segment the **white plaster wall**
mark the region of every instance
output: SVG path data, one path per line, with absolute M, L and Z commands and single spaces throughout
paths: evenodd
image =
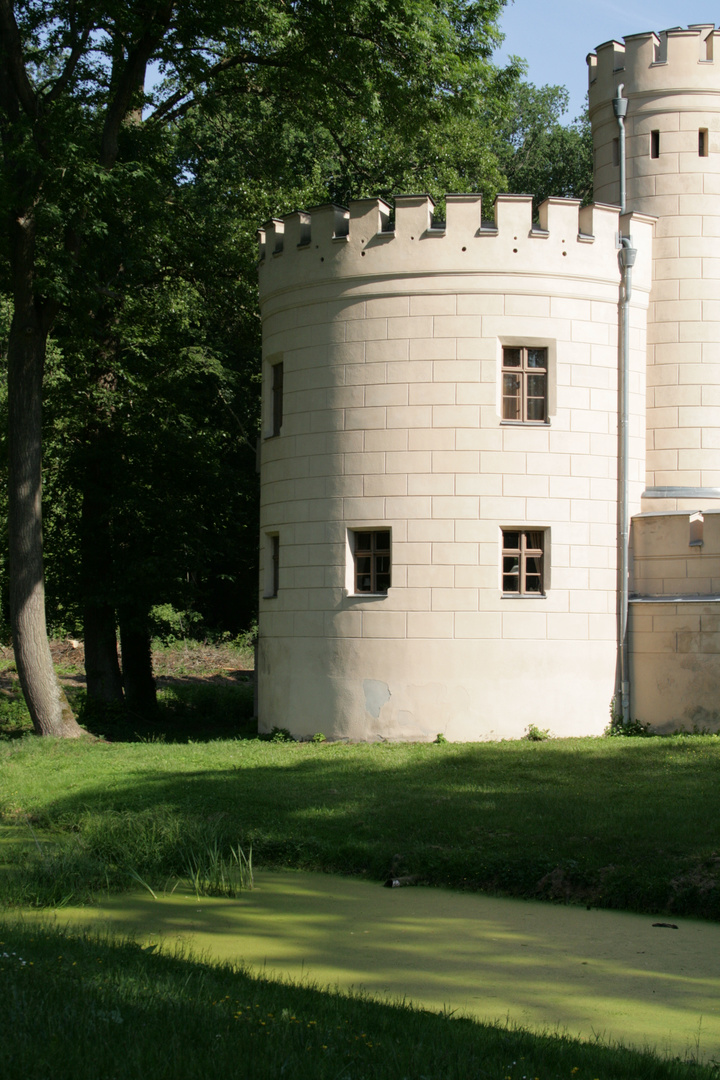
M 374 199 L 351 205 L 350 213 L 329 206 L 273 223 L 265 232 L 260 277 L 266 366 L 282 357 L 285 383 L 282 435 L 262 441 L 262 530 L 280 540 L 280 586 L 277 597 L 261 599 L 259 681 L 261 730 L 281 725 L 301 737 L 323 730 L 329 737 L 428 739 L 441 731 L 453 740 L 519 736 L 531 722 L 560 734 L 599 733 L 607 723 L 615 665 L 615 555 L 618 265 L 616 247 L 618 212 L 608 208 L 580 211 L 574 201 L 553 200 L 542 209 L 541 230 L 532 228 L 530 199 L 501 196 L 495 207 L 495 229 L 483 228 L 479 196 L 450 199 L 446 230 L 434 230 L 427 198 L 398 199 L 394 234 L 378 232 L 388 208 Z M 499 364 L 502 343 L 548 344 L 552 363 L 549 423 L 537 426 L 501 422 Z M 645 312 L 649 282 L 651 225 L 645 218 L 622 222 L 633 230 L 640 251 L 632 311 L 631 506 L 638 511 L 644 482 Z M 501 528 L 516 525 L 547 530 L 545 598 L 502 598 L 500 588 Z M 392 586 L 386 598 L 347 595 L 347 529 L 383 526 L 392 529 Z

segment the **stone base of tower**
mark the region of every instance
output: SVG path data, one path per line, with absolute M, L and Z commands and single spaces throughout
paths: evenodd
M 632 719 L 649 725 L 653 732 L 666 733 L 678 730 L 720 732 L 720 510 L 643 512 L 632 519 L 633 578 L 629 617 L 629 633 L 632 695 Z
M 308 739 L 320 731 L 328 738 L 355 741 L 433 741 L 440 732 L 450 741 L 477 741 L 521 738 L 532 724 L 557 736 L 600 735 L 607 726 L 615 676 L 615 641 L 528 640 L 414 641 L 307 638 L 264 638 L 259 645 L 259 731 L 268 732 L 274 727 L 287 728 L 296 739 Z
M 720 732 L 720 599 L 698 599 L 673 602 L 641 599 L 631 602 L 629 626 L 631 646 L 632 719 L 651 726 L 652 733 L 667 734 L 677 731 Z

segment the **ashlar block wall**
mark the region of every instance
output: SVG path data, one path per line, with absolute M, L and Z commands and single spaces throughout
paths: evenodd
M 718 677 L 720 670 L 720 510 L 690 513 L 676 511 L 643 513 L 633 520 L 634 575 L 633 588 L 635 596 L 630 605 L 630 627 L 632 646 L 632 681 L 635 705 L 634 718 L 663 734 L 680 729 L 717 731 L 720 726 L 720 701 L 718 697 Z
M 433 740 L 439 731 L 455 741 L 518 737 L 532 723 L 560 734 L 600 733 L 606 724 L 615 682 L 618 314 L 619 278 L 616 239 L 619 229 L 630 233 L 638 251 L 631 311 L 631 508 L 637 512 L 645 482 L 645 329 L 651 265 L 651 221 L 639 214 L 619 220 L 617 209 L 602 205 L 581 209 L 574 200 L 551 199 L 542 206 L 537 227 L 528 196 L 499 196 L 488 224 L 479 196 L 447 196 L 447 222 L 437 223 L 428 197 L 397 197 L 392 229 L 389 206 L 378 199 L 318 208 L 271 222 L 261 234 L 260 287 L 264 346 L 259 673 L 260 728 L 286 727 L 298 738 L 322 731 L 330 738 Z M 547 418 L 541 423 L 504 420 L 501 400 L 503 347 L 547 348 Z M 541 595 L 506 595 L 502 575 L 503 530 L 542 536 L 544 577 Z M 376 530 L 390 533 L 391 585 L 384 594 L 357 592 L 353 546 L 358 534 Z

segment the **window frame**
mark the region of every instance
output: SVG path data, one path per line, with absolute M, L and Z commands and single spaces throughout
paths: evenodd
M 349 594 L 360 597 L 386 596 L 392 586 L 392 528 L 384 525 L 373 528 L 349 528 L 348 534 L 351 557 L 349 580 Z M 369 537 L 369 547 L 358 548 L 358 537 Z M 370 575 L 370 588 L 361 588 L 360 578 Z M 359 559 L 370 559 L 369 569 L 359 569 Z M 385 588 L 378 588 L 378 577 L 387 577 L 387 584 Z M 378 536 L 387 535 L 387 546 L 378 546 Z M 387 566 L 383 567 L 379 565 L 382 559 L 387 559 Z
M 502 341 L 500 345 L 500 412 L 501 422 L 505 424 L 519 424 L 527 426 L 543 426 L 549 424 L 550 408 L 551 347 L 546 343 Z M 505 392 L 506 376 L 516 376 L 519 382 L 519 395 L 509 400 L 519 400 L 519 416 L 505 416 L 505 400 L 510 397 Z M 544 379 L 544 392 L 542 397 L 528 394 L 528 382 L 531 375 L 542 375 Z M 543 406 L 543 419 L 528 418 L 528 401 L 542 400 Z M 530 352 L 544 352 L 544 367 L 530 366 L 529 357 Z M 520 366 L 506 363 L 506 354 L 508 350 L 520 351 Z
M 541 527 L 516 526 L 500 527 L 500 585 L 502 598 L 511 598 L 538 599 L 547 597 L 548 581 L 548 556 L 549 552 L 548 529 Z M 514 572 L 506 571 L 506 559 L 517 559 L 518 565 L 517 575 L 518 589 L 509 591 L 506 587 L 507 577 L 515 577 Z M 529 573 L 532 577 L 539 577 L 540 586 L 539 590 L 528 590 L 527 583 Z M 518 546 L 509 546 L 508 537 L 512 534 L 517 534 L 519 539 Z M 528 569 L 528 560 L 539 560 L 539 570 Z

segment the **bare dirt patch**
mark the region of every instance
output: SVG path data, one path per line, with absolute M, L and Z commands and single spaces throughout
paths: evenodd
M 228 737 L 250 737 L 256 733 L 256 723 L 253 719 L 253 651 L 229 644 L 216 645 L 194 642 L 183 642 L 153 650 L 153 666 L 158 692 L 158 709 L 141 714 L 123 705 L 86 709 L 84 694 L 86 686 L 85 654 L 82 640 L 68 638 L 50 641 L 51 654 L 59 680 L 65 689 L 71 705 L 90 734 L 113 741 L 131 739 L 161 739 L 171 741 Z M 0 645 L 0 738 L 18 738 L 33 729 L 23 700 L 12 648 Z
M 205 682 L 223 684 L 229 681 L 245 681 L 253 673 L 253 655 L 251 649 L 239 650 L 236 646 L 222 644 L 218 645 L 194 642 L 186 642 L 170 648 L 161 648 L 153 651 L 153 670 L 159 685 L 191 679 L 199 679 Z M 83 642 L 78 639 L 67 638 L 50 640 L 51 655 L 61 683 L 77 686 L 85 686 L 85 654 Z M 0 646 L 0 693 L 16 693 L 18 678 L 12 646 Z

